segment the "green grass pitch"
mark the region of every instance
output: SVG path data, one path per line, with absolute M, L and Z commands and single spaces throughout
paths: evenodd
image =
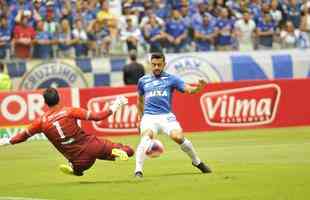
M 171 141 L 165 136 L 159 137 L 166 147 L 166 152 L 159 158 L 146 160 L 145 164 L 144 179 L 140 180 L 133 179 L 134 159 L 126 162 L 122 161 L 113 162 L 99 161 L 82 177 L 73 177 L 62 174 L 58 169 L 58 165 L 66 161 L 45 141 L 37 141 L 6 147 L 0 148 L 0 199 L 15 199 L 3 197 L 19 197 L 37 199 L 62 200 L 306 200 L 310 199 L 310 127 L 305 127 L 293 128 L 269 129 L 217 132 L 207 134 L 197 133 L 187 135 L 191 140 L 200 156 L 215 172 L 211 174 L 202 174 L 192 167 L 189 158 Z M 112 138 L 112 140 L 128 143 L 136 147 L 140 137 L 133 136 L 129 137 Z

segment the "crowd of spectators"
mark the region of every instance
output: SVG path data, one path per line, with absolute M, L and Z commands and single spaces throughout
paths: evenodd
M 197 51 L 226 51 L 230 50 L 241 51 L 281 48 L 308 48 L 310 44 L 309 40 L 310 34 L 310 2 L 306 0 L 164 0 L 122 0 L 119 13 L 112 11 L 108 0 L 0 0 L 0 59 L 11 57 L 16 58 L 38 58 L 45 59 L 55 57 L 75 57 L 108 55 L 117 46 L 121 47 L 123 53 L 134 51 L 155 52 L 162 51 L 170 53 Z

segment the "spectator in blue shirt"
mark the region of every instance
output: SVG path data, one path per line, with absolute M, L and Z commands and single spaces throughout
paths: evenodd
M 214 26 L 210 23 L 210 19 L 212 18 L 210 14 L 204 14 L 203 19 L 203 24 L 199 26 L 196 26 L 194 30 L 194 37 L 197 51 L 209 51 L 214 49 L 214 47 L 213 45 L 215 40 L 216 34 Z
M 35 37 L 34 42 L 33 57 L 36 58 L 43 59 L 47 59 L 51 58 L 52 54 L 52 37 L 50 33 L 46 31 L 44 31 L 44 23 L 41 21 L 39 21 L 37 25 L 37 33 Z
M 8 55 L 8 53 L 10 49 L 10 44 L 11 40 L 12 30 L 9 28 L 6 16 L 0 16 L 0 59 L 3 59 L 10 55 Z
M 85 23 L 88 24 L 91 22 L 96 19 L 96 13 L 94 9 L 93 4 L 92 4 L 89 2 L 84 0 L 83 2 L 82 0 L 81 7 L 81 13 L 82 11 L 81 15 L 84 20 Z
M 262 17 L 261 6 L 258 0 L 251 0 L 251 4 L 250 2 L 249 7 L 250 13 L 251 13 L 256 24 L 258 24 L 258 23 Z
M 217 50 L 227 51 L 228 50 L 232 50 L 233 46 L 233 38 L 234 22 L 229 16 L 228 9 L 224 8 L 221 11 L 220 16 L 216 24 L 217 39 L 216 46 Z
M 197 4 L 197 8 L 198 12 L 195 13 L 192 18 L 192 26 L 195 30 L 195 27 L 201 27 L 199 26 L 203 25 L 203 20 L 205 12 L 207 12 L 207 4 L 206 4 L 202 2 L 201 2 Z M 210 18 L 209 20 L 211 20 Z
M 179 12 L 187 28 L 191 28 L 192 26 L 192 19 L 195 14 L 196 14 L 196 10 L 190 5 L 189 4 L 187 1 L 183 1 L 183 3 L 181 0 L 180 7 L 175 9 L 179 10 Z
M 299 28 L 301 20 L 301 4 L 296 1 L 298 0 L 290 0 L 287 9 L 284 14 L 285 14 L 286 21 L 292 21 L 293 24 L 295 28 Z
M 165 39 L 166 38 L 165 34 L 162 30 L 162 28 L 159 24 L 154 16 L 152 18 L 152 15 L 149 19 L 148 23 L 143 27 L 142 26 L 143 30 L 144 37 L 147 42 L 150 46 L 149 51 L 150 53 L 161 52 L 162 52 L 162 43 Z
M 168 42 L 167 47 L 167 51 L 173 53 L 185 52 L 186 48 L 187 36 L 188 36 L 187 27 L 180 14 L 178 10 L 173 8 L 172 13 L 170 20 L 167 21 L 165 30 L 166 36 Z
M 6 3 L 10 6 L 16 4 L 17 4 L 17 0 L 5 0 L 3 1 L 8 2 Z
M 74 20 L 73 16 L 71 12 L 71 9 L 70 8 L 66 6 L 67 7 L 63 7 L 61 11 L 61 22 L 64 18 L 65 19 L 69 22 L 70 27 L 73 28 Z
M 25 10 L 32 11 L 32 6 L 31 2 L 24 0 L 19 0 L 15 3 L 11 4 L 10 11 L 10 13 L 14 19 L 15 19 L 15 18 L 18 14 L 19 12 L 23 13 Z
M 102 26 L 100 22 L 97 20 L 96 20 L 89 24 L 88 31 L 88 35 L 89 43 L 90 43 L 89 47 L 91 51 L 93 56 L 100 56 L 103 54 L 108 54 L 110 49 L 111 39 L 111 33 L 108 26 L 107 25 L 108 21 L 106 19 L 104 22 L 105 25 Z
M 267 49 L 272 49 L 273 45 L 273 39 L 275 34 L 275 30 L 276 28 L 275 24 L 272 20 L 272 16 L 270 14 L 266 13 L 264 13 L 263 16 L 263 20 L 258 23 L 257 26 L 256 33 L 258 41 L 258 49 L 262 49 L 260 50 Z
M 169 17 L 170 9 L 166 4 L 165 6 L 165 1 L 163 0 L 154 0 L 154 5 L 155 15 L 163 19 L 167 19 Z
M 179 0 L 173 7 L 177 9 L 182 13 L 187 13 L 187 16 L 188 14 L 191 18 L 196 12 L 196 9 L 195 4 L 190 2 L 187 0 Z M 182 15 L 184 14 L 180 14 Z

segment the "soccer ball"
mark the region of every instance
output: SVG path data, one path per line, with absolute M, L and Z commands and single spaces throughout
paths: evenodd
M 148 148 L 146 152 L 146 155 L 151 158 L 159 157 L 164 151 L 164 147 L 161 141 L 157 139 L 152 139 L 151 143 Z

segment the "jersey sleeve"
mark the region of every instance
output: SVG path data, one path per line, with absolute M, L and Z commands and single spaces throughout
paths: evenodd
M 12 145 L 20 143 L 25 141 L 30 137 L 38 133 L 40 133 L 42 132 L 41 125 L 41 119 L 37 119 L 28 127 L 26 129 L 10 138 L 10 142 Z
M 185 92 L 185 82 L 180 78 L 176 76 L 173 76 L 173 87 L 177 89 L 179 91 L 183 93 Z
M 140 78 L 137 85 L 138 94 L 141 96 L 143 96 L 144 95 L 143 82 L 141 78 Z
M 260 31 L 263 31 L 263 26 L 262 22 L 260 22 L 258 23 L 256 28 Z
M 41 133 L 42 132 L 41 125 L 41 120 L 40 118 L 32 122 L 32 124 L 27 127 L 25 131 L 26 134 L 31 137 L 32 136 L 38 133 Z
M 86 109 L 80 108 L 71 108 L 69 112 L 70 117 L 77 118 L 75 119 L 87 120 L 88 118 L 89 113 Z
M 112 111 L 108 110 L 106 111 L 102 111 L 96 112 L 88 110 L 81 108 L 72 108 L 70 109 L 70 113 L 69 115 L 74 118 L 82 120 L 91 120 L 98 121 L 102 120 L 106 118 L 112 114 Z

